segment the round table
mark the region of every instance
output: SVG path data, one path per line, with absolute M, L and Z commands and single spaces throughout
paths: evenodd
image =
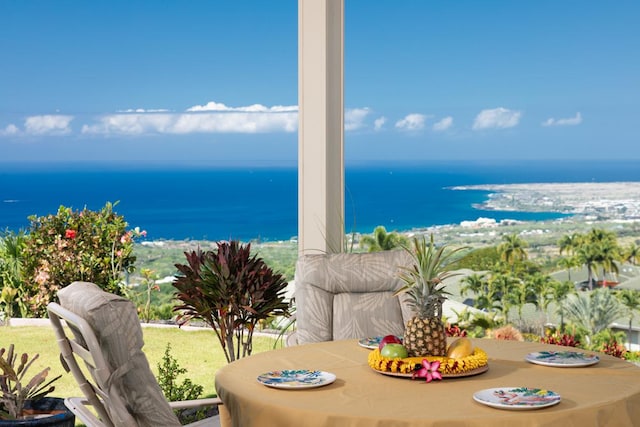
M 537 343 L 479 339 L 473 339 L 473 345 L 482 348 L 489 355 L 489 370 L 481 375 L 430 382 L 382 375 L 367 366 L 368 349 L 359 346 L 357 340 L 332 341 L 291 347 L 253 355 L 234 362 L 220 369 L 216 375 L 216 389 L 224 404 L 221 408 L 221 425 L 249 427 L 382 426 L 405 427 L 445 426 L 502 426 L 506 427 L 533 426 L 583 427 L 588 426 L 632 426 L 640 424 L 640 368 L 631 363 L 599 353 L 600 363 L 587 367 L 560 368 L 536 365 L 525 361 L 526 354 L 547 350 L 580 350 Z M 509 410 L 492 408 L 478 403 L 471 398 L 476 391 L 497 387 L 530 387 L 551 390 L 561 395 L 562 401 L 554 406 L 533 410 Z M 256 381 L 261 373 L 284 369 L 307 369 L 331 372 L 338 376 L 334 383 L 319 388 L 286 390 L 267 387 Z

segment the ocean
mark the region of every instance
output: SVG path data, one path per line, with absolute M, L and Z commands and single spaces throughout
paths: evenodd
M 147 168 L 114 165 L 74 166 L 0 164 L 0 230 L 28 229 L 30 215 L 45 215 L 56 212 L 60 204 L 78 209 L 100 209 L 107 201 L 118 202 L 115 210 L 125 218 L 131 227 L 139 227 L 147 231 L 149 240 L 169 239 L 213 240 L 228 239 L 272 241 L 287 240 L 297 235 L 297 168 L 191 168 L 170 166 Z M 533 221 L 561 217 L 556 213 L 507 212 L 478 210 L 473 206 L 487 199 L 486 191 L 453 191 L 449 187 L 465 185 L 556 182 L 599 182 L 640 181 L 640 161 L 493 161 L 489 162 L 449 162 L 346 165 L 345 231 L 371 233 L 376 226 L 383 225 L 390 231 L 400 231 L 437 225 L 454 224 L 481 217 Z

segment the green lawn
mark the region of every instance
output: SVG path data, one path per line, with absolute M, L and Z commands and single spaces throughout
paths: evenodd
M 214 382 L 216 371 L 227 363 L 215 333 L 209 328 L 194 331 L 175 328 L 145 328 L 143 330 L 145 345 L 143 349 L 148 359 L 153 372 L 157 375 L 157 366 L 162 359 L 167 343 L 171 343 L 171 355 L 187 372 L 183 377 L 179 378 L 179 383 L 185 377 L 204 387 L 204 396 L 210 396 L 215 394 Z M 59 360 L 59 353 L 52 327 L 38 326 L 12 326 L 8 327 L 0 327 L 0 347 L 8 347 L 12 342 L 15 346 L 15 351 L 19 353 L 40 354 L 39 358 L 30 369 L 29 373 L 35 374 L 48 366 L 52 367 L 51 372 L 52 377 L 62 374 L 62 378 L 56 382 L 56 389 L 51 395 L 57 397 L 80 396 L 80 391 L 71 374 L 67 374 L 62 367 Z M 254 353 L 271 350 L 274 342 L 273 338 L 259 336 L 254 338 Z

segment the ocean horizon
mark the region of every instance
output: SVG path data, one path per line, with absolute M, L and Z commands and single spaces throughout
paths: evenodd
M 214 240 L 229 239 L 271 241 L 289 240 L 297 235 L 297 169 L 293 167 L 184 167 L 168 165 L 151 167 L 124 165 L 39 165 L 3 164 L 0 170 L 0 230 L 28 229 L 30 215 L 42 216 L 55 213 L 61 205 L 79 209 L 99 209 L 107 202 L 118 202 L 114 210 L 124 216 L 130 227 L 139 227 L 147 231 L 147 240 Z M 477 208 L 491 192 L 474 190 L 454 191 L 450 187 L 486 184 L 593 182 L 640 182 L 640 169 L 637 161 L 509 161 L 402 163 L 347 164 L 345 172 L 345 232 L 371 233 L 376 226 L 383 225 L 390 231 L 403 231 L 475 220 L 481 217 L 503 220 L 539 221 L 567 216 L 553 212 L 523 212 L 485 211 Z

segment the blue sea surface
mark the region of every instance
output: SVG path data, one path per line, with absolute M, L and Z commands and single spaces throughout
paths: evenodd
M 287 240 L 297 235 L 297 170 L 293 168 L 250 168 L 216 169 L 167 167 L 141 168 L 110 166 L 77 167 L 9 165 L 0 165 L 0 229 L 28 229 L 28 216 L 55 213 L 60 205 L 80 208 L 99 209 L 108 201 L 119 202 L 115 210 L 125 218 L 131 227 L 138 226 L 148 232 L 148 239 L 191 239 Z M 467 185 L 553 182 L 597 182 L 640 181 L 640 168 L 637 161 L 546 162 L 538 161 L 520 162 L 451 162 L 348 165 L 346 169 L 345 214 L 345 230 L 369 233 L 378 225 L 384 225 L 389 230 L 401 230 L 456 223 L 481 217 L 535 221 L 563 216 L 555 213 L 502 212 L 478 210 L 473 206 L 486 200 L 488 191 L 453 191 L 449 187 Z

